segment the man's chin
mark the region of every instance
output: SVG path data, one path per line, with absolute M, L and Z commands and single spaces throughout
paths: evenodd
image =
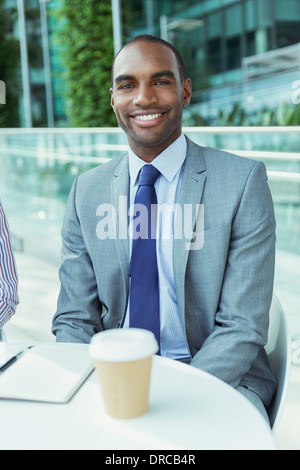
M 150 147 L 155 146 L 160 144 L 164 139 L 162 135 L 158 135 L 151 133 L 150 133 L 148 129 L 147 131 L 142 131 L 138 133 L 134 132 L 127 133 L 128 138 L 129 142 L 131 142 L 135 145 L 137 145 L 143 147 Z

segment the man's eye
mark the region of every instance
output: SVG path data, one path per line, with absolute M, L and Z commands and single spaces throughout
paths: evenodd
M 160 80 L 156 82 L 156 85 L 165 85 L 169 84 L 169 82 L 165 80 Z
M 133 88 L 133 85 L 131 84 L 124 84 L 120 86 L 120 89 L 128 89 Z

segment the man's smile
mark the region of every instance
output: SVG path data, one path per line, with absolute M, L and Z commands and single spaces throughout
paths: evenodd
M 153 120 L 158 118 L 159 117 L 163 115 L 161 113 L 157 113 L 155 114 L 143 114 L 135 116 L 135 119 L 145 121 Z
M 149 111 L 138 111 L 130 114 L 130 118 L 134 121 L 135 124 L 141 127 L 151 127 L 156 125 L 160 123 L 164 115 L 166 115 L 166 112 L 165 112 L 153 110 Z

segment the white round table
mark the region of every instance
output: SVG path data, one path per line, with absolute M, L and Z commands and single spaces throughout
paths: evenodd
M 127 420 L 119 420 L 109 417 L 105 412 L 97 376 L 94 371 L 68 404 L 53 404 L 0 399 L 0 414 L 1 418 L 0 437 L 0 449 L 34 449 L 80 449 L 129 450 L 168 450 L 227 449 L 242 450 L 255 449 L 275 450 L 276 446 L 271 430 L 261 415 L 249 401 L 234 389 L 216 378 L 193 367 L 179 362 L 156 356 L 153 361 L 151 381 L 149 410 L 143 417 Z M 8 343 L 1 348 L 19 348 L 23 346 Z M 88 354 L 88 348 L 82 354 Z

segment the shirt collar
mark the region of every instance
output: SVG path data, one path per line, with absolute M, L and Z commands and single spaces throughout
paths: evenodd
M 151 162 L 170 183 L 181 168 L 186 158 L 187 146 L 186 140 L 183 132 L 178 139 L 177 139 L 168 147 Z M 129 146 L 128 154 L 129 152 L 129 172 L 132 183 L 134 186 L 136 184 L 138 175 L 140 170 L 146 163 L 134 153 Z

